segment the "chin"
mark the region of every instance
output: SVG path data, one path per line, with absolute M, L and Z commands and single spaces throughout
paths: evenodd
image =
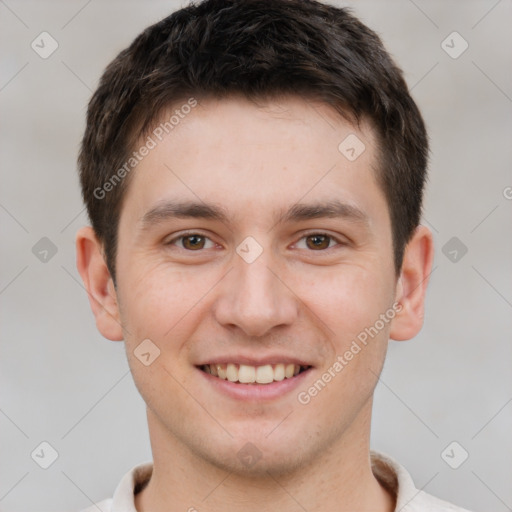
M 195 451 L 197 456 L 206 462 L 222 470 L 241 477 L 264 478 L 271 476 L 289 475 L 313 460 L 319 452 L 319 445 L 323 442 L 317 436 L 306 436 L 303 430 L 295 429 L 293 433 L 283 429 L 278 436 L 275 431 L 269 436 L 265 436 L 272 429 L 260 429 L 253 433 L 245 429 L 244 435 L 235 435 L 230 439 L 225 438 L 222 443 L 217 440 L 197 446 Z
M 242 477 L 260 478 L 277 477 L 281 475 L 290 475 L 304 465 L 304 456 L 296 451 L 286 450 L 286 454 L 274 451 L 270 449 L 261 450 L 254 444 L 248 442 L 239 450 L 235 454 L 231 451 L 227 453 L 219 453 L 203 455 L 213 465 L 223 470 Z

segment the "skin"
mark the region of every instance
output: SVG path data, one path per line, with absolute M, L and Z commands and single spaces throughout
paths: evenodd
M 376 153 L 372 129 L 363 123 L 359 128 L 352 126 L 327 105 L 289 96 L 256 105 L 242 98 L 204 100 L 135 167 L 120 216 L 115 288 L 103 258 L 102 247 L 90 226 L 81 229 L 77 236 L 77 265 L 89 295 L 99 331 L 109 340 L 124 340 L 133 378 L 145 402 L 154 461 L 153 475 L 147 487 L 135 497 L 138 511 L 182 511 L 194 507 L 211 511 L 261 510 L 384 511 L 394 511 L 394 498 L 382 488 L 370 469 L 369 442 L 373 392 L 383 365 L 389 338 L 406 341 L 418 333 L 423 323 L 424 300 L 433 257 L 432 235 L 427 228 L 419 225 L 407 247 L 400 276 L 394 272 L 391 225 L 386 199 L 375 179 Z M 312 367 L 297 389 L 269 400 L 240 400 L 222 393 L 205 378 L 195 365 L 231 354 L 277 354 L 304 358 Z M 397 302 L 401 311 L 305 406 L 296 397 L 318 380 L 359 335 Z M 227 214 L 225 221 L 199 218 L 168 218 L 141 223 L 143 216 L 156 205 L 180 199 L 223 206 Z M 295 204 L 323 203 L 336 199 L 359 209 L 366 220 L 338 217 L 283 221 L 282 214 Z M 352 132 L 363 141 L 367 149 L 354 161 L 349 161 L 337 147 Z M 134 349 L 148 337 L 160 349 L 160 356 L 147 367 L 134 356 Z M 248 235 L 254 238 L 264 251 L 253 263 L 246 263 L 235 250 Z M 244 465 L 237 453 L 250 441 L 262 456 L 255 465 Z M 187 230 L 208 238 L 198 239 L 178 239 Z M 314 233 L 330 235 L 318 249 Z

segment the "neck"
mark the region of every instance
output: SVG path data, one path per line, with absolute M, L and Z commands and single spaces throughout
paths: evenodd
M 379 483 L 372 473 L 369 452 L 371 401 L 335 446 L 328 447 L 313 461 L 288 474 L 273 474 L 269 471 L 263 476 L 245 475 L 230 473 L 197 456 L 167 431 L 154 415 L 148 409 L 148 419 L 154 462 L 153 473 L 147 487 L 135 496 L 135 504 L 138 512 L 168 512 L 207 509 L 211 512 L 229 512 L 242 509 L 248 512 L 260 512 L 263 507 L 288 512 L 297 511 L 298 507 L 309 511 L 315 510 L 345 512 L 356 510 L 365 510 L 379 512 L 392 512 L 395 506 L 394 499 Z

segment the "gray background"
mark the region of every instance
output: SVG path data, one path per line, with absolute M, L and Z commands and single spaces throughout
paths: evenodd
M 182 5 L 178 2 L 23 1 L 0 0 L 0 44 L 1 173 L 0 207 L 2 263 L 0 269 L 1 333 L 2 337 L 0 419 L 0 511 L 72 511 L 111 495 L 122 475 L 135 464 L 151 458 L 144 407 L 128 371 L 123 344 L 106 341 L 97 332 L 82 284 L 75 268 L 74 234 L 87 220 L 81 203 L 76 172 L 76 153 L 83 129 L 86 104 L 106 64 L 146 26 Z M 479 512 L 512 510 L 512 425 L 511 318 L 512 205 L 511 144 L 512 124 L 511 35 L 512 5 L 511 1 L 399 1 L 343 2 L 379 33 L 401 66 L 429 125 L 433 153 L 423 221 L 432 228 L 436 243 L 435 269 L 430 284 L 424 330 L 414 341 L 390 344 L 389 356 L 376 393 L 372 446 L 397 458 L 410 470 L 418 488 Z M 30 46 L 42 31 L 48 31 L 60 46 L 49 58 L 43 60 Z M 42 469 L 30 456 L 43 440 L 49 442 L 60 456 L 48 469 Z M 455 30 L 469 43 L 469 48 L 455 60 L 440 45 Z M 465 449 L 470 457 L 456 470 L 448 466 L 441 454 L 452 441 L 459 443 L 449 457 L 451 463 L 459 463 Z M 33 246 L 47 236 L 58 250 L 42 262 L 41 246 Z M 448 40 L 452 53 L 461 48 L 462 40 Z

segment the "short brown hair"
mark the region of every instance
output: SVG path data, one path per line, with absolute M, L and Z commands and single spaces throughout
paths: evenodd
M 114 281 L 118 226 L 123 199 L 131 176 L 121 170 L 137 140 L 146 134 L 163 110 L 187 98 L 224 97 L 236 94 L 252 99 L 266 99 L 285 94 L 298 95 L 331 104 L 343 117 L 357 123 L 364 118 L 374 128 L 379 148 L 377 179 L 386 197 L 392 225 L 395 271 L 400 273 L 404 249 L 420 221 L 422 199 L 427 167 L 428 141 L 424 122 L 399 69 L 385 50 L 378 36 L 344 8 L 338 8 L 311 0 L 207 0 L 179 10 L 145 30 L 108 65 L 89 104 L 86 128 L 79 157 L 79 165 L 82 193 L 92 225 L 103 246 L 107 265 Z

